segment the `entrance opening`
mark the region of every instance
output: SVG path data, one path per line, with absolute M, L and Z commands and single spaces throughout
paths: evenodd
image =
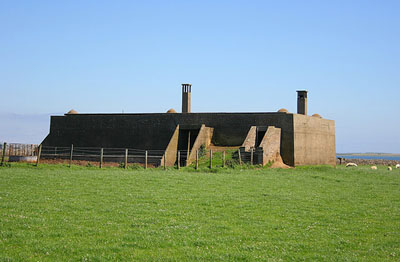
M 179 131 L 178 144 L 178 151 L 180 151 L 180 163 L 181 167 L 186 165 L 186 161 L 188 157 L 196 139 L 199 133 L 200 129 L 182 129 L 182 127 Z
M 257 127 L 256 138 L 256 140 L 255 147 L 259 147 L 262 141 L 262 140 L 264 137 L 267 130 L 267 127 Z

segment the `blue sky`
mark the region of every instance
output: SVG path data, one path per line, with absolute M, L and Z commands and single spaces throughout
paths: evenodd
M 296 90 L 305 89 L 309 91 L 309 114 L 318 113 L 324 117 L 336 121 L 337 152 L 387 152 L 400 153 L 399 89 L 400 83 L 400 1 L 158 1 L 0 1 L 0 92 L 0 141 L 39 143 L 48 134 L 50 114 L 63 114 L 72 108 L 80 112 L 164 112 L 171 108 L 181 108 L 180 83 L 192 83 L 192 112 L 267 112 L 285 108 L 292 112 L 296 112 Z

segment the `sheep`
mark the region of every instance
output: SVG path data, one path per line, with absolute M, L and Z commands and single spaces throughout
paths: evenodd
M 371 166 L 372 171 L 373 170 L 377 170 L 377 166 Z
M 355 163 L 348 163 L 347 162 L 346 167 L 356 167 L 359 166 Z
M 398 164 L 397 163 L 396 168 L 400 168 L 400 164 Z
M 388 169 L 388 171 L 392 171 L 392 167 L 390 166 L 386 169 Z

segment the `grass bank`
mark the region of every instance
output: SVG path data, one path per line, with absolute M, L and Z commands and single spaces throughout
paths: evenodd
M 297 261 L 306 260 L 329 261 L 399 261 L 400 254 L 400 170 L 388 171 L 382 167 L 375 171 L 365 167 L 354 169 L 322 167 L 308 167 L 285 170 L 279 169 L 216 169 L 210 173 L 204 168 L 198 172 L 192 169 L 172 170 L 151 169 L 147 170 L 138 169 L 67 167 L 59 165 L 49 166 L 14 165 L 0 168 L 0 261 L 195 261 Z

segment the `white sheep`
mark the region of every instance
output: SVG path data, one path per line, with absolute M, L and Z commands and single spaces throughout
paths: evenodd
M 377 170 L 377 166 L 371 166 L 372 171 L 373 170 Z
M 392 167 L 390 166 L 386 169 L 388 169 L 388 171 L 392 171 Z
M 398 164 L 397 163 L 396 168 L 400 168 L 400 164 Z
M 355 163 L 348 163 L 347 162 L 346 167 L 356 167 L 359 166 Z

